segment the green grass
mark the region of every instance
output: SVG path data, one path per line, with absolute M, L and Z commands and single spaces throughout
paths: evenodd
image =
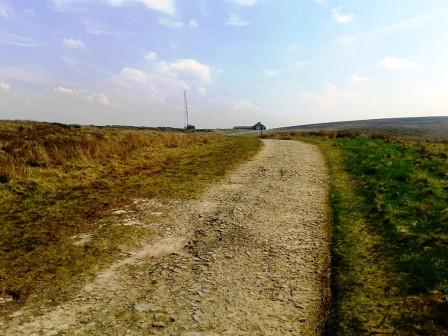
M 196 197 L 208 186 L 221 178 L 237 165 L 253 156 L 260 149 L 260 141 L 255 138 L 228 137 L 216 135 L 86 128 L 69 128 L 59 125 L 32 123 L 0 122 L 0 287 L 5 295 L 12 296 L 17 300 L 9 305 L 0 305 L 3 313 L 31 300 L 56 304 L 70 297 L 73 285 L 94 269 L 110 262 L 119 255 L 121 246 L 150 238 L 152 233 L 137 227 L 109 226 L 111 219 L 107 216 L 111 209 L 131 204 L 134 198 L 156 199 L 160 200 L 189 199 Z M 96 232 L 95 242 L 80 246 L 73 245 L 71 237 L 86 232 Z
M 369 136 L 335 132 L 324 136 L 308 136 L 301 138 L 294 134 L 273 135 L 280 138 L 297 138 L 317 144 L 325 155 L 331 175 L 332 185 L 330 197 L 334 220 L 333 231 L 333 302 L 328 327 L 329 335 L 373 335 L 378 334 L 401 335 L 448 335 L 448 145 L 443 143 L 413 141 L 385 136 Z

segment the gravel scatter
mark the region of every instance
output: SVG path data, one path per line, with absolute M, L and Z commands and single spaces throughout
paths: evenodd
M 328 177 L 322 156 L 315 146 L 295 141 L 264 140 L 264 147 L 254 159 L 244 164 L 218 184 L 212 187 L 197 200 L 161 205 L 155 200 L 139 200 L 140 210 L 158 214 L 166 233 L 102 271 L 92 282 L 87 284 L 74 300 L 42 311 L 28 310 L 26 306 L 17 314 L 0 324 L 0 334 L 7 335 L 182 335 L 188 336 L 245 335 L 321 335 L 329 293 L 329 221 L 327 213 Z

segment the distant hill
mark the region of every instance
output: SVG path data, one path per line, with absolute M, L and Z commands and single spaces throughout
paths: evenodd
M 427 138 L 448 140 L 448 116 L 443 116 L 441 117 L 422 117 L 400 118 L 373 119 L 367 120 L 348 121 L 325 123 L 301 125 L 278 128 L 274 130 L 297 131 L 326 130 L 356 130 L 370 132 L 381 132 L 398 135 L 416 137 L 422 137 Z

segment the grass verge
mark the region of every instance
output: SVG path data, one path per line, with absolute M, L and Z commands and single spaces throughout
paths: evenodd
M 56 304 L 69 297 L 72 285 L 80 276 L 99 265 L 109 262 L 120 253 L 119 245 L 130 241 L 137 236 L 151 235 L 136 228 L 125 228 L 104 229 L 102 240 L 94 244 L 74 245 L 71 237 L 98 229 L 107 211 L 130 203 L 132 199 L 139 198 L 166 200 L 195 198 L 208 186 L 219 179 L 237 165 L 253 156 L 260 149 L 260 141 L 255 138 L 224 137 L 220 135 L 192 134 L 88 128 L 72 128 L 61 125 L 34 123 L 0 122 L 0 288 L 4 298 L 14 298 L 13 302 L 0 305 L 0 312 L 7 312 L 30 299 Z
M 321 134 L 275 134 L 270 137 L 305 140 L 318 145 L 326 157 L 331 175 L 332 185 L 330 195 L 334 221 L 333 230 L 333 299 L 332 310 L 328 323 L 328 335 L 448 335 L 448 145 L 442 143 L 424 142 L 374 135 L 368 136 L 351 132 L 325 132 Z

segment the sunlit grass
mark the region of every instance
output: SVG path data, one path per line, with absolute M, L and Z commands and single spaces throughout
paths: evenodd
M 331 174 L 331 202 L 334 220 L 333 249 L 333 305 L 329 323 L 329 334 L 334 335 L 367 335 L 380 334 L 403 335 L 448 335 L 448 145 L 443 143 L 402 139 L 381 134 L 369 135 L 352 132 L 324 132 L 301 134 L 275 134 L 270 137 L 304 140 L 317 144 L 325 155 Z
M 193 198 L 232 169 L 255 154 L 261 146 L 257 138 L 226 137 L 221 135 L 185 134 L 178 132 L 159 132 L 85 128 L 70 128 L 48 124 L 1 122 L 0 127 L 0 217 L 2 222 L 0 229 L 0 280 L 3 293 L 12 296 L 21 304 L 30 297 L 55 303 L 70 297 L 70 286 L 79 275 L 87 273 L 99 265 L 107 263 L 118 255 L 120 244 L 129 243 L 137 237 L 141 239 L 150 238 L 152 232 L 136 227 L 123 227 L 107 225 L 108 217 L 104 217 L 108 210 L 129 204 L 136 198 L 167 200 Z M 71 237 L 82 233 L 96 231 L 98 238 L 95 243 L 77 246 L 72 243 Z

